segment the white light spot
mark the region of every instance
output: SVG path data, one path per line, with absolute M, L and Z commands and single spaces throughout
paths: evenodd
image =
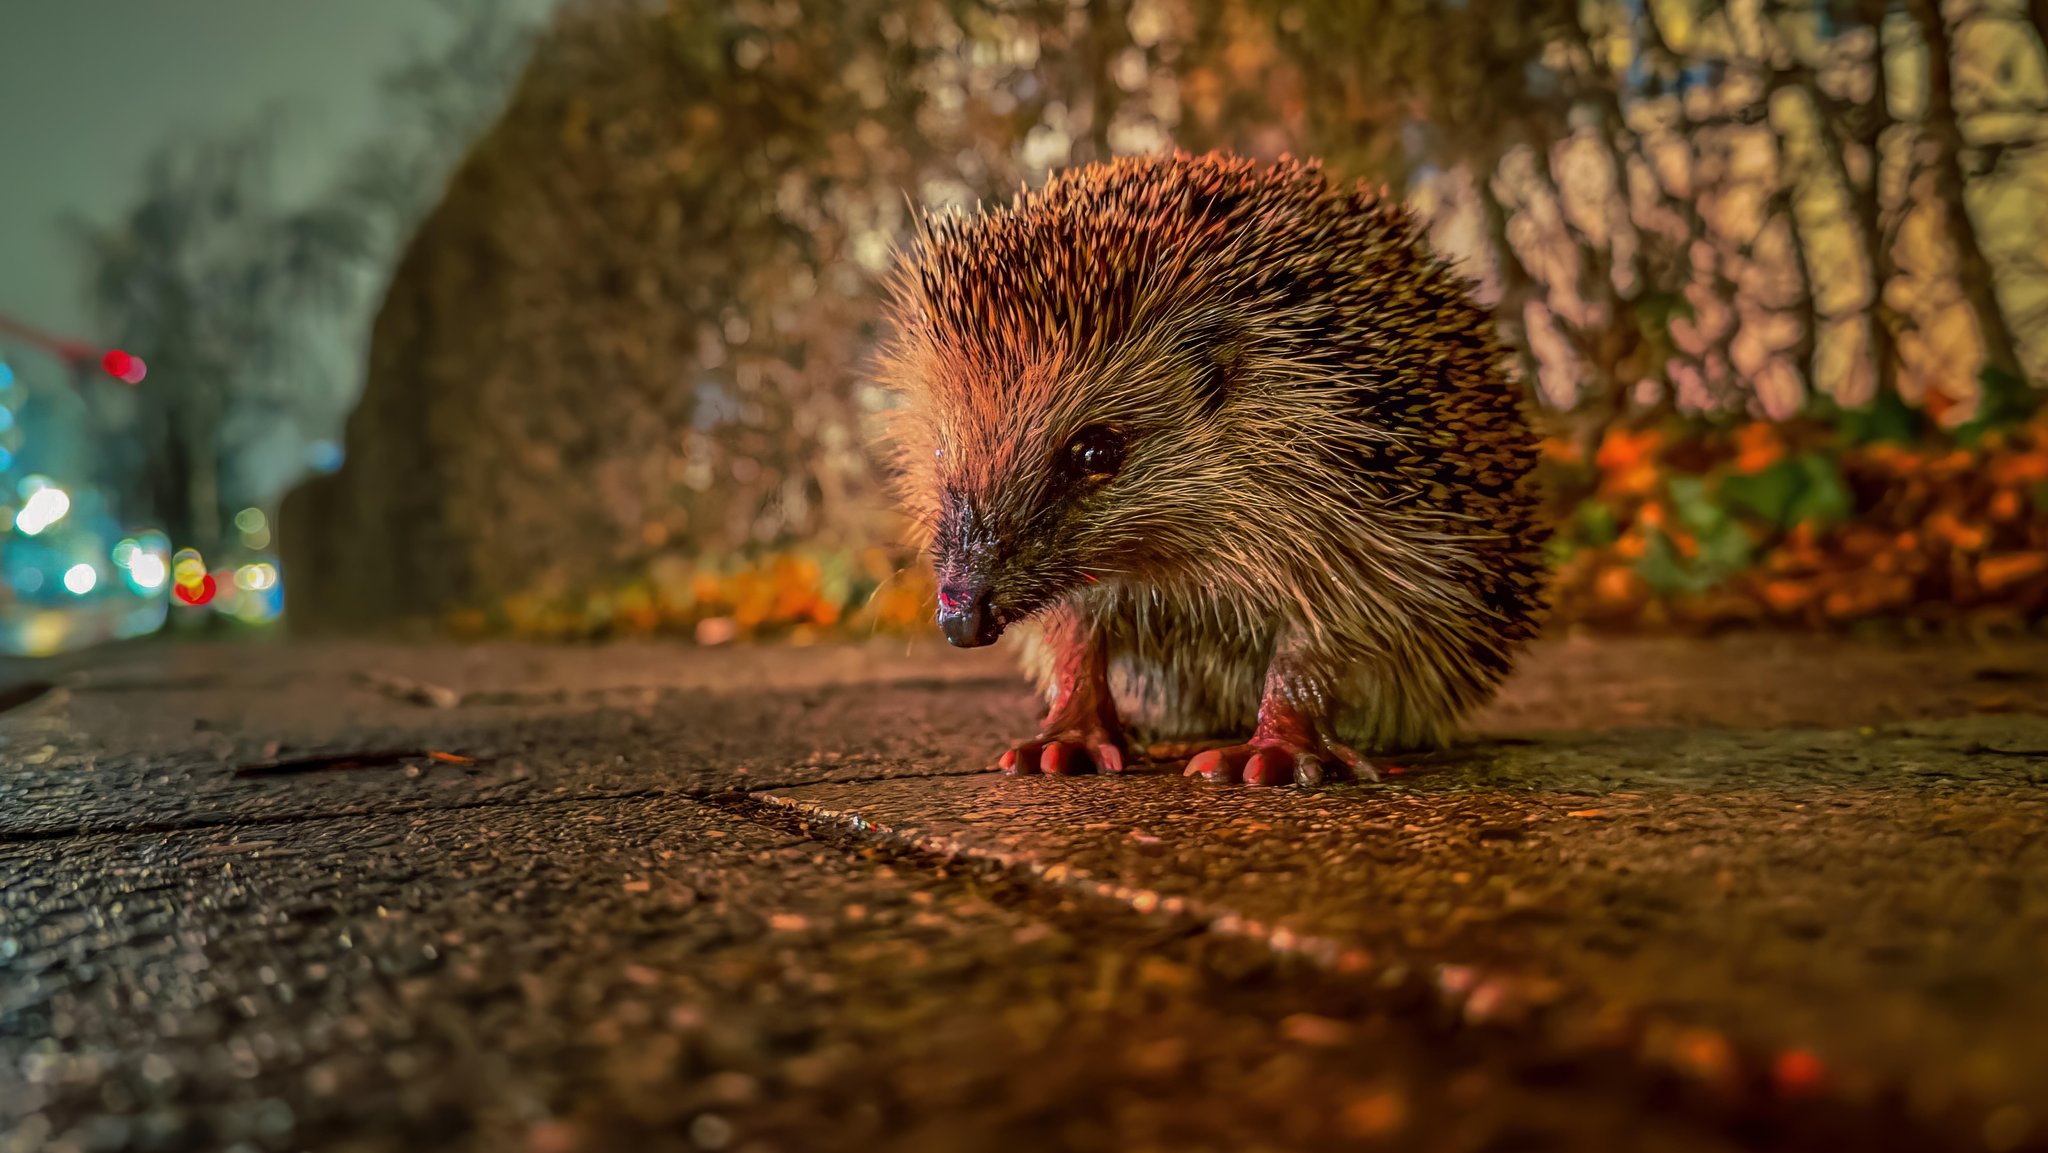
M 66 589 L 75 595 L 86 595 L 96 586 L 98 579 L 98 572 L 90 563 L 80 563 L 73 566 L 64 573 L 63 582 Z
M 53 486 L 38 489 L 30 494 L 16 515 L 15 526 L 26 535 L 37 535 L 66 515 L 70 507 L 69 497 L 63 490 Z
M 130 579 L 139 589 L 156 589 L 163 585 L 168 574 L 164 558 L 155 552 L 137 552 L 131 557 L 128 569 Z

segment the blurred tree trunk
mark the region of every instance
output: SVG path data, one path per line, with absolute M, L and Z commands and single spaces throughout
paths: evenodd
M 1494 309 L 1497 327 L 1514 353 L 1525 383 L 1533 392 L 1537 382 L 1538 365 L 1530 351 L 1527 337 L 1526 310 L 1528 303 L 1540 293 L 1539 285 L 1513 247 L 1508 230 L 1510 216 L 1493 184 L 1502 158 L 1500 149 L 1496 146 L 1474 174 L 1473 181 L 1486 229 L 1486 237 L 1498 278 L 1499 296 Z
M 1821 321 L 1816 294 L 1816 271 L 1807 239 L 1800 226 L 1794 206 L 1797 185 L 1789 179 L 1772 199 L 1772 207 L 1764 225 L 1768 228 L 1770 219 L 1782 217 L 1788 230 L 1794 257 L 1793 267 L 1799 298 L 1794 306 L 1800 318 L 1800 334 L 1792 351 L 1796 366 L 1809 396 L 1816 390 L 1815 358 Z M 1779 143 L 1781 158 L 1784 152 L 1784 141 L 1780 136 Z
M 1865 7 L 1874 9 L 1871 98 L 1866 106 L 1846 107 L 1821 89 L 1811 69 L 1800 69 L 1797 81 L 1821 122 L 1817 136 L 1829 175 L 1839 183 L 1852 210 L 1854 233 L 1866 266 L 1870 294 L 1864 310 L 1877 395 L 1895 392 L 1898 368 L 1894 324 L 1884 297 L 1895 270 L 1883 222 L 1881 180 L 1881 148 L 1884 132 L 1892 126 L 1882 24 L 1882 0 Z M 1866 159 L 1864 177 L 1859 182 L 1852 174 L 1844 142 L 1845 137 L 1862 151 Z
M 187 458 L 185 484 L 189 530 L 188 543 L 209 560 L 215 558 L 223 542 L 222 524 L 221 457 L 219 429 L 225 414 L 218 396 L 209 389 L 199 392 L 170 417 L 181 425 Z
M 1983 250 L 1966 202 L 1967 183 L 1960 156 L 1965 143 L 1954 103 L 1952 44 L 1949 29 L 1937 0 L 1908 0 L 1907 8 L 1921 34 L 1927 53 L 1927 98 L 1924 127 L 1934 180 L 1935 196 L 1939 199 L 1961 289 L 1978 322 L 1988 367 L 2017 378 L 2021 375 L 2016 342 L 1997 294 L 1993 271 Z

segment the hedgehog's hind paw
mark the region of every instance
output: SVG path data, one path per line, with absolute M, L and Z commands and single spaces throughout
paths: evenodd
M 1123 738 L 1119 734 L 1103 729 L 1087 731 L 1066 731 L 1042 734 L 1038 737 L 1015 745 L 998 760 L 997 767 L 1012 775 L 1042 773 L 1048 775 L 1069 775 L 1093 772 L 1122 773 L 1127 761 Z
M 1256 737 L 1249 743 L 1201 752 L 1190 759 L 1184 773 L 1214 782 L 1267 786 L 1295 784 L 1310 786 L 1354 780 L 1379 780 L 1379 773 L 1365 757 L 1347 746 L 1325 741 L 1303 742 L 1291 738 Z

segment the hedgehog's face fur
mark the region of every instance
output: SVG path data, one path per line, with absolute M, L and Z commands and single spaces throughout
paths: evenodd
M 1125 160 L 1063 176 L 1001 210 L 923 221 L 914 248 L 899 265 L 883 377 L 907 403 L 896 426 L 899 492 L 933 558 L 940 587 L 942 628 L 956 645 L 989 644 L 1008 626 L 1097 581 L 1173 579 L 1198 553 L 1217 551 L 1232 511 L 1273 504 L 1244 499 L 1286 452 L 1261 421 L 1256 384 L 1286 367 L 1259 355 L 1259 312 L 1286 299 L 1290 275 L 1278 267 L 1243 276 L 1244 254 L 1221 260 L 1217 243 L 1271 207 L 1251 162 L 1218 159 L 1189 166 Z M 1267 445 L 1255 463 L 1243 449 L 1254 442 Z
M 960 346 L 932 348 L 899 366 L 916 374 L 915 402 L 898 425 L 903 495 L 922 527 L 939 583 L 941 625 L 951 643 L 968 647 L 990 643 L 1012 624 L 1093 583 L 1135 577 L 1166 578 L 1214 536 L 1211 521 L 1232 484 L 1243 485 L 1242 463 L 1226 455 L 1233 409 L 1223 403 L 1233 350 L 1200 315 L 1175 315 L 1090 350 L 1050 333 L 1021 354 L 992 358 L 962 354 Z

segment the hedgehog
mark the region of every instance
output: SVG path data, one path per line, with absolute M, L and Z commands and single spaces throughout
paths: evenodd
M 1543 603 L 1544 538 L 1532 474 L 1537 448 L 1508 355 L 1467 281 L 1428 248 L 1416 217 L 1383 193 L 1330 181 L 1317 161 L 1176 153 L 1070 167 L 1001 208 L 921 215 L 893 275 L 877 378 L 894 398 L 894 488 L 937 577 L 938 625 L 953 646 L 985 646 L 1010 632 L 1048 707 L 1042 730 L 995 761 L 1010 773 L 1122 772 L 1160 744 L 1194 750 L 1184 772 L 1211 780 L 1275 786 L 1378 777 L 1371 757 L 1442 746 L 1461 719 L 1491 696 L 1533 634 Z

